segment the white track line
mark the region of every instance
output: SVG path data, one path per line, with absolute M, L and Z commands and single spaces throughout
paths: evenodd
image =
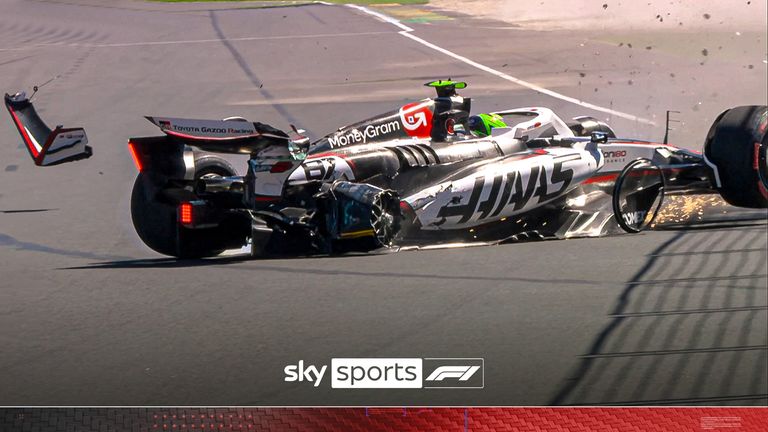
M 493 75 L 505 80 L 540 93 L 571 103 L 590 109 L 610 114 L 614 116 L 650 125 L 657 125 L 654 121 L 630 114 L 597 105 L 564 95 L 518 78 L 512 76 L 479 63 L 434 44 L 412 34 L 415 30 L 406 26 L 396 19 L 359 5 L 347 4 L 346 6 L 375 17 L 383 21 L 396 26 L 401 29 L 399 34 L 432 49 L 462 62 L 468 65 Z
M 383 21 L 391 24 L 396 26 L 405 32 L 412 32 L 415 30 L 405 25 L 398 20 L 392 17 L 390 17 L 382 13 L 374 11 L 368 8 L 362 6 L 351 4 L 346 4 L 345 6 L 355 9 L 357 9 L 365 13 L 375 17 Z

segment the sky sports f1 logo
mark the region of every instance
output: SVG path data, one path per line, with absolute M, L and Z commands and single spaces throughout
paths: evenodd
M 284 370 L 286 382 L 303 382 L 310 383 L 315 387 L 319 387 L 329 372 L 331 388 L 346 389 L 416 389 L 425 388 L 480 389 L 484 387 L 484 359 L 478 358 L 333 358 L 330 366 L 307 364 L 304 360 L 286 366 Z

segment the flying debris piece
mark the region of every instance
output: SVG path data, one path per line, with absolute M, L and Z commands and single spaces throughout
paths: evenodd
M 44 123 L 37 113 L 32 103 L 23 91 L 14 95 L 4 94 L 5 105 L 35 164 L 39 166 L 47 166 L 60 164 L 88 158 L 93 154 L 91 147 L 87 145 L 87 137 L 84 128 L 66 128 L 59 126 L 52 130 Z

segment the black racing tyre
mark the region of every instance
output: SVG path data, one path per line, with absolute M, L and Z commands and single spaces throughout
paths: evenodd
M 225 238 L 218 228 L 192 230 L 179 226 L 177 219 L 177 204 L 166 199 L 162 195 L 162 185 L 146 173 L 139 173 L 134 184 L 131 199 L 131 214 L 134 227 L 138 235 L 147 246 L 160 254 L 182 258 L 198 258 L 215 256 L 226 250 Z M 195 160 L 195 179 L 210 175 L 229 176 L 235 175 L 234 169 L 225 161 L 217 157 L 207 155 Z
M 217 156 L 205 154 L 195 158 L 195 180 L 203 177 L 212 175 L 225 177 L 230 176 L 235 176 L 237 171 L 225 160 Z
M 722 197 L 731 205 L 752 208 L 768 208 L 768 166 L 766 162 L 766 150 L 768 146 L 768 108 L 764 106 L 742 106 L 727 110 L 718 116 L 708 132 L 704 147 L 704 154 L 707 162 L 717 168 L 721 185 L 718 190 Z
M 138 235 L 145 244 L 155 251 L 164 255 L 178 256 L 176 237 L 176 207 L 168 203 L 161 202 L 158 198 L 160 189 L 146 173 L 139 173 L 135 181 L 131 198 L 131 214 L 134 227 Z

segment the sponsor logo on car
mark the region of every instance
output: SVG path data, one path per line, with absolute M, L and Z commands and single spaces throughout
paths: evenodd
M 193 133 L 197 133 L 213 135 L 242 134 L 249 134 L 254 131 L 248 129 L 228 128 L 222 128 L 199 126 L 191 126 L 172 124 L 171 129 L 178 132 Z
M 390 134 L 397 131 L 402 130 L 399 121 L 392 121 L 377 125 L 368 125 L 361 130 L 357 129 L 353 129 L 349 131 L 345 131 L 328 139 L 332 148 L 338 148 L 353 144 L 366 143 L 370 140 L 375 140 L 381 136 Z
M 409 136 L 425 138 L 430 136 L 431 132 L 432 121 L 433 115 L 428 102 L 416 102 L 401 107 L 399 113 L 402 124 Z
M 647 211 L 636 211 L 634 212 L 630 212 L 622 214 L 623 220 L 630 226 L 636 226 L 641 224 L 646 220 Z
M 603 155 L 605 159 L 621 159 L 626 157 L 627 155 L 627 151 L 623 150 L 617 150 L 615 151 L 605 151 L 604 150 Z
M 312 159 L 307 159 L 302 163 L 301 168 L 294 171 L 290 176 L 288 180 L 289 184 L 301 184 L 310 181 L 330 181 L 336 179 L 346 178 L 348 180 L 355 180 L 354 172 L 348 162 L 341 157 L 331 156 Z
M 156 123 L 161 129 L 176 132 L 190 134 L 196 134 L 210 136 L 220 136 L 249 135 L 254 134 L 256 131 L 250 124 L 241 122 L 198 121 L 194 120 L 174 119 L 156 119 Z
M 456 223 L 465 223 L 471 220 L 473 216 L 478 215 L 477 220 L 481 220 L 499 215 L 506 207 L 511 207 L 516 211 L 526 208 L 529 203 L 544 203 L 562 194 L 570 185 L 573 179 L 573 170 L 569 168 L 564 168 L 563 164 L 575 159 L 562 159 L 554 162 L 551 172 L 547 172 L 547 167 L 543 165 L 532 165 L 527 170 L 481 176 L 476 177 L 468 200 L 464 200 L 466 194 L 456 194 L 441 207 L 437 215 L 442 220 L 437 224 L 442 224 L 446 218 L 460 216 Z M 486 199 L 481 201 L 484 191 L 488 191 Z

